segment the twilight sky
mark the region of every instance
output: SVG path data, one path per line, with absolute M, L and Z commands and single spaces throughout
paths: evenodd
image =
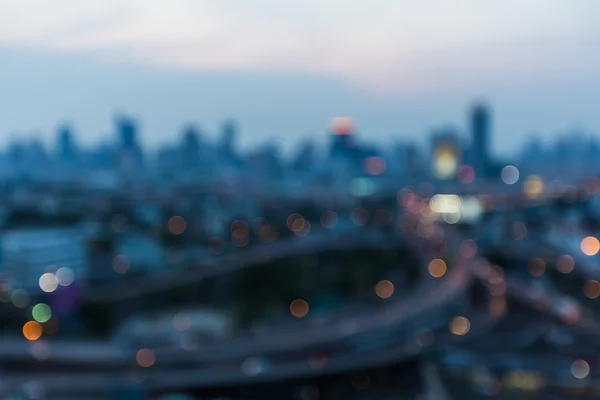
M 575 124 L 600 132 L 600 26 L 596 21 L 600 8 L 598 0 L 509 0 L 497 1 L 467 0 L 90 0 L 0 0 L 0 141 L 18 135 L 39 136 L 51 141 L 57 122 L 72 120 L 83 143 L 111 137 L 112 114 L 121 110 L 142 118 L 142 138 L 150 144 L 177 139 L 182 123 L 198 122 L 210 138 L 222 117 L 233 116 L 241 122 L 241 143 L 248 146 L 272 137 L 290 145 L 304 135 L 322 139 L 330 117 L 351 116 L 357 121 L 361 136 L 384 144 L 395 137 L 425 139 L 429 128 L 450 122 L 464 127 L 467 108 L 474 99 L 486 97 L 495 109 L 495 147 L 500 153 L 513 149 L 524 136 L 535 130 L 548 137 Z

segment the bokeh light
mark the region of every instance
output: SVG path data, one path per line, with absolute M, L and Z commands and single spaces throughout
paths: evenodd
M 114 271 L 120 274 L 124 274 L 125 273 L 129 270 L 130 266 L 130 262 L 129 260 L 126 256 L 122 255 L 117 255 L 113 258 L 112 263 L 112 267 Z
M 475 256 L 477 253 L 478 248 L 476 243 L 472 240 L 466 240 L 462 242 L 461 243 L 459 247 L 459 251 L 462 257 L 469 259 Z
M 574 377 L 578 379 L 582 379 L 586 378 L 589 374 L 590 370 L 590 367 L 588 363 L 584 360 L 576 360 L 572 363 L 571 368 L 571 372 Z
M 596 280 L 589 280 L 584 283 L 584 288 L 583 288 L 585 296 L 591 299 L 595 299 L 599 297 L 600 295 L 600 283 Z
M 600 243 L 598 239 L 594 237 L 589 236 L 589 237 L 584 238 L 581 243 L 581 249 L 584 254 L 588 256 L 593 256 L 597 254 L 600 250 Z
M 540 277 L 544 274 L 546 269 L 546 265 L 544 261 L 540 258 L 534 258 L 529 261 L 528 266 L 528 270 L 530 274 L 534 277 Z
M 363 167 L 365 172 L 369 175 L 379 175 L 383 173 L 386 169 L 386 165 L 385 161 L 380 157 L 372 156 L 374 157 L 367 157 L 363 162 Z
M 566 274 L 570 273 L 574 270 L 575 264 L 574 259 L 569 255 L 562 255 L 557 258 L 556 263 L 556 267 L 558 271 L 564 274 Z
M 467 334 L 470 330 L 470 320 L 465 317 L 461 316 L 457 316 L 452 319 L 449 326 L 451 332 L 458 336 L 463 336 Z
M 339 219 L 338 218 L 338 214 L 331 210 L 326 210 L 321 214 L 320 221 L 322 226 L 327 229 L 333 229 L 337 224 Z
M 26 307 L 29 303 L 30 299 L 28 292 L 23 289 L 17 289 L 12 293 L 11 298 L 12 303 L 13 302 L 14 306 L 18 308 L 22 308 Z
M 150 349 L 146 348 L 139 350 L 136 355 L 136 360 L 137 362 L 141 367 L 148 368 L 154 365 L 155 361 L 155 356 L 154 352 Z
M 290 305 L 290 311 L 293 316 L 298 318 L 302 318 L 306 316 L 308 314 L 309 310 L 309 306 L 307 302 L 305 300 L 301 299 L 295 299 Z
M 45 273 L 40 277 L 39 282 L 39 286 L 41 290 L 47 293 L 53 292 L 57 289 L 58 285 L 58 281 L 57 276 L 51 273 Z
M 537 199 L 543 194 L 544 190 L 544 182 L 541 177 L 535 175 L 531 175 L 527 177 L 527 178 L 524 184 L 524 192 L 526 196 L 531 199 Z
M 510 237 L 514 240 L 521 240 L 526 237 L 527 233 L 527 228 L 524 222 L 520 221 L 515 221 L 511 223 L 510 228 Z
M 518 168 L 512 165 L 507 165 L 502 169 L 501 174 L 501 178 L 504 183 L 507 184 L 511 185 L 516 183 L 519 179 L 520 174 Z
M 429 273 L 432 277 L 437 278 L 443 277 L 446 273 L 447 269 L 447 265 L 445 261 L 441 259 L 434 259 L 429 262 L 428 269 Z
M 70 268 L 64 267 L 60 267 L 56 272 L 56 277 L 58 281 L 58 284 L 62 286 L 67 286 L 71 285 L 74 281 L 75 280 L 75 276 L 73 272 Z
M 475 180 L 475 170 L 469 165 L 463 165 L 458 168 L 457 173 L 457 177 L 460 183 L 467 185 L 471 183 Z
M 25 323 L 22 330 L 23 335 L 27 340 L 34 341 L 38 339 L 42 336 L 42 329 L 41 325 L 37 322 L 33 321 L 28 321 L 30 322 Z
M 169 219 L 168 224 L 168 228 L 171 233 L 175 235 L 178 235 L 183 234 L 186 229 L 186 222 L 184 218 L 180 216 L 173 216 Z
M 378 297 L 385 299 L 390 298 L 394 293 L 395 289 L 393 283 L 388 280 L 381 280 L 383 281 L 378 282 L 375 287 L 375 291 Z
M 346 117 L 333 117 L 330 123 L 330 128 L 332 132 L 336 135 L 350 135 L 354 133 L 355 125 L 354 121 L 350 118 Z
M 191 320 L 188 314 L 187 313 L 179 312 L 181 313 L 177 313 L 173 316 L 172 323 L 175 329 L 179 331 L 185 331 L 189 329 L 191 325 Z
M 36 322 L 43 323 L 47 322 L 51 317 L 52 315 L 51 309 L 48 305 L 43 303 L 39 303 L 32 308 L 32 315 Z

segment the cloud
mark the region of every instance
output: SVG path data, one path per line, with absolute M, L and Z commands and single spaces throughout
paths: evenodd
M 169 0 L 104 0 L 100 2 L 83 2 L 79 0 L 4 0 L 0 6 L 0 43 L 59 52 L 86 52 L 108 54 L 113 61 L 133 61 L 176 68 L 197 68 L 311 71 L 339 76 L 372 89 L 425 91 L 445 82 L 496 76 L 500 65 L 506 68 L 505 80 L 517 75 L 531 79 L 530 68 L 544 69 L 546 62 L 569 67 L 571 63 L 559 54 L 589 41 L 599 33 L 592 15 L 597 15 L 600 5 L 592 0 L 581 0 L 575 8 L 570 0 L 546 0 L 541 8 L 538 3 L 509 0 L 491 3 L 474 0 L 423 0 L 419 2 L 396 0 Z M 545 53 L 539 61 L 531 57 L 532 51 Z

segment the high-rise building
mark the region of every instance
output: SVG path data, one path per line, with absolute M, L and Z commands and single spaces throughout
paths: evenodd
M 295 158 L 293 162 L 293 167 L 297 170 L 306 171 L 314 166 L 315 156 L 315 145 L 313 141 L 305 140 L 301 145 Z
M 72 129 L 69 125 L 64 124 L 59 127 L 57 132 L 57 136 L 56 151 L 57 151 L 59 160 L 64 163 L 72 163 L 77 157 L 77 150 Z
M 482 102 L 478 102 L 473 108 L 471 112 L 471 119 L 470 123 L 471 127 L 472 143 L 472 156 L 473 166 L 478 177 L 488 177 L 488 173 L 491 162 L 490 161 L 491 122 L 491 113 L 487 105 Z
M 195 168 L 199 166 L 201 154 L 200 153 L 201 148 L 200 139 L 200 134 L 198 129 L 194 125 L 190 125 L 185 128 L 183 133 L 181 153 L 182 161 L 182 166 L 187 169 L 190 168 Z
M 354 139 L 354 122 L 349 118 L 336 117 L 331 122 L 330 129 L 332 133 L 331 154 L 332 157 L 350 157 L 357 146 Z
M 235 148 L 237 138 L 237 134 L 238 128 L 236 123 L 233 119 L 229 119 L 224 121 L 221 127 L 220 149 L 223 155 L 227 157 L 234 157 L 236 149 Z
M 143 165 L 143 154 L 137 138 L 138 128 L 136 122 L 131 118 L 123 116 L 119 116 L 116 120 L 116 128 L 119 141 L 119 148 L 118 167 L 127 179 L 133 178 L 129 175 L 135 171 L 140 171 Z
M 137 145 L 137 126 L 135 122 L 131 118 L 123 116 L 119 116 L 116 120 L 116 127 L 118 135 L 120 142 L 120 147 L 124 149 L 131 148 L 135 148 Z

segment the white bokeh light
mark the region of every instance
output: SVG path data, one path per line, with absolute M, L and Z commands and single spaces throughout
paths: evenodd
M 48 293 L 52 292 L 56 290 L 58 286 L 58 281 L 57 276 L 51 273 L 45 273 L 40 277 L 39 281 L 39 285 L 41 290 L 47 293 Z
M 57 280 L 59 285 L 64 286 L 68 286 L 72 284 L 75 278 L 73 271 L 69 268 L 65 267 L 62 267 L 57 270 L 56 275 Z
M 509 184 L 511 185 L 516 183 L 519 179 L 520 175 L 519 171 L 515 166 L 511 165 L 507 165 L 502 169 L 501 174 L 501 178 L 504 183 Z

